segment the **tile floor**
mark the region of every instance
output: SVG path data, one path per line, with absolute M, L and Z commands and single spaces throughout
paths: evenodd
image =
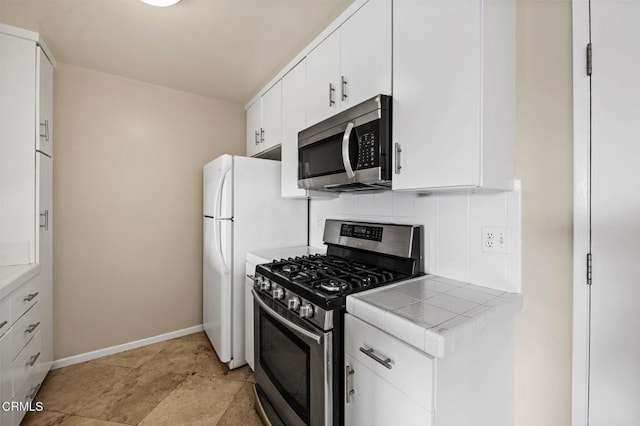
M 36 426 L 62 425 L 66 426 L 169 425 L 262 425 L 253 407 L 253 376 L 248 366 L 230 371 L 217 357 L 203 332 L 190 335 L 51 371 L 45 380 L 36 398 L 44 404 L 44 411 L 27 413 L 21 425 Z

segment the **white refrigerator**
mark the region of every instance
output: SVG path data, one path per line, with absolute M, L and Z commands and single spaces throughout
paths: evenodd
M 244 293 L 246 253 L 250 251 L 299 245 L 307 245 L 307 200 L 280 198 L 280 162 L 270 160 L 228 155 L 224 155 L 204 165 L 204 184 L 203 205 L 204 209 L 203 240 L 203 327 L 219 358 L 232 369 L 246 364 L 244 337 Z

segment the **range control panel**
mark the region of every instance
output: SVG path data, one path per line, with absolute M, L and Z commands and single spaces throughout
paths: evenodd
M 382 241 L 382 236 L 383 228 L 381 227 L 370 226 L 349 224 L 342 224 L 340 234 L 342 236 L 357 238 L 368 240 L 377 241 Z

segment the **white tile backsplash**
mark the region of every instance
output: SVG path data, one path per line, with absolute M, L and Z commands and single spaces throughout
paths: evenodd
M 520 234 L 521 230 L 520 207 L 521 194 L 519 181 L 515 190 L 507 192 L 443 194 L 437 193 L 426 195 L 389 191 L 377 193 L 361 194 L 345 193 L 334 199 L 311 199 L 310 242 L 313 246 L 321 246 L 325 218 L 423 225 L 424 234 L 424 271 L 446 277 L 469 282 L 502 291 L 520 293 Z M 510 238 L 510 253 L 483 252 L 481 244 L 481 227 L 507 227 Z

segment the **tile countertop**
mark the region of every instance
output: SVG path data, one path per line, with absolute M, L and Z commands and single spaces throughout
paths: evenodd
M 0 267 L 0 298 L 3 298 L 9 294 L 25 282 L 40 272 L 40 263 L 35 263 L 33 264 L 27 264 L 21 265 Z
M 347 311 L 362 320 L 400 339 L 422 351 L 435 357 L 442 358 L 454 351 L 461 341 L 476 334 L 493 321 L 508 321 L 513 314 L 522 308 L 522 295 L 504 292 L 476 285 L 432 275 L 426 275 L 421 277 L 348 296 L 347 301 Z
M 247 252 L 246 258 L 247 262 L 257 265 L 267 263 L 284 258 L 306 255 L 317 254 L 326 254 L 326 247 L 320 248 L 308 246 L 297 246 L 295 247 L 287 247 L 283 248 L 262 250 L 253 252 Z

